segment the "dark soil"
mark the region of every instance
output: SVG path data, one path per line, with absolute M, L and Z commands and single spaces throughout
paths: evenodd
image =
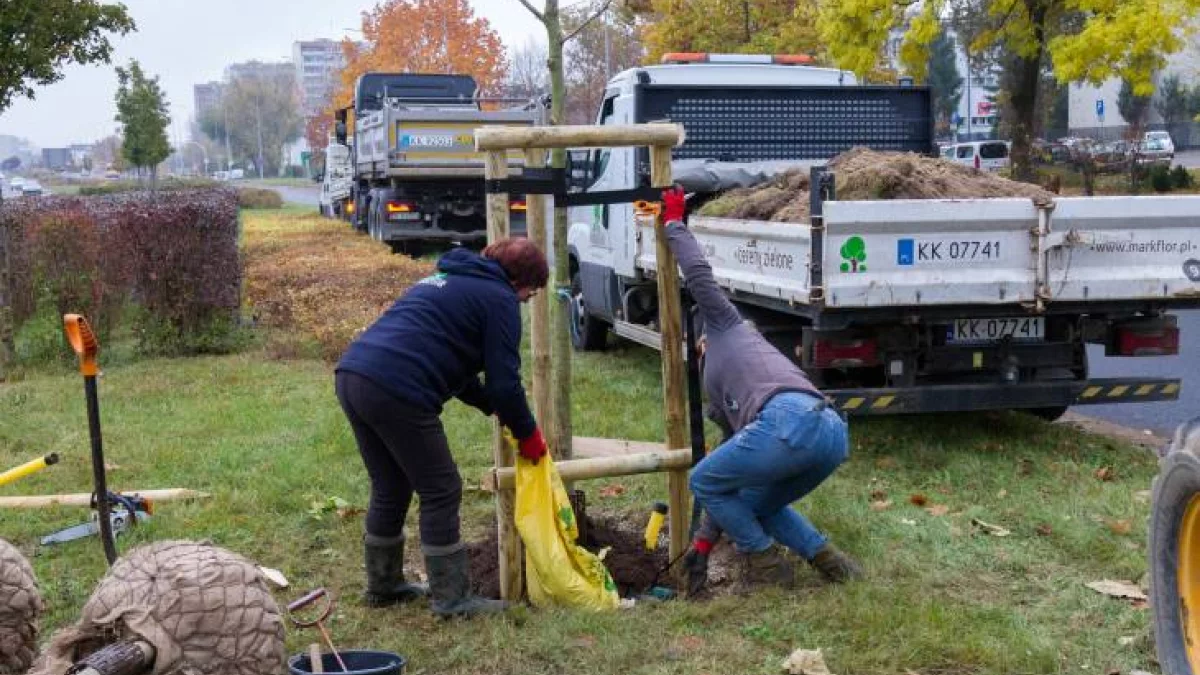
M 602 515 L 588 518 L 583 531 L 587 533 L 587 541 L 582 542 L 584 548 L 596 554 L 607 547 L 603 560 L 618 587 L 621 597 L 630 597 L 644 594 L 652 585 L 673 586 L 672 581 L 666 572 L 660 572 L 668 563 L 665 528 L 659 546 L 652 552 L 646 552 L 636 518 Z M 497 535 L 494 527 L 484 540 L 471 543 L 468 548 L 471 565 L 472 589 L 476 594 L 492 598 L 499 598 L 499 585 Z

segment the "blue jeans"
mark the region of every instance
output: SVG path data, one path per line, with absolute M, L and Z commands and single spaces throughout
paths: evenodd
M 758 552 L 769 548 L 774 539 L 810 561 L 828 540 L 810 522 L 789 506 L 816 488 L 847 459 L 849 446 L 847 425 L 837 412 L 820 398 L 810 394 L 785 392 L 771 398 L 753 421 L 697 464 L 690 478 L 691 491 L 718 526 L 729 535 L 740 552 Z

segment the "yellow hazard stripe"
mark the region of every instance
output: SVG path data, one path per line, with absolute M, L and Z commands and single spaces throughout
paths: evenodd
M 842 407 L 846 409 L 853 410 L 860 408 L 865 402 L 867 400 L 863 397 L 850 397 Z
M 1123 396 L 1131 387 L 1127 385 L 1118 385 L 1108 392 L 1107 397 L 1112 398 Z
M 1167 395 L 1171 395 L 1175 394 L 1179 392 L 1180 388 L 1179 384 L 1173 383 L 1164 386 L 1161 391 L 1162 394 Z
M 1081 398 L 1093 398 L 1097 395 L 1103 391 L 1103 387 L 1097 386 L 1090 386 L 1081 394 Z
M 873 409 L 881 409 L 886 408 L 894 401 L 896 397 L 892 395 L 885 395 L 877 399 L 872 406 Z
M 1141 385 L 1135 392 L 1135 396 L 1144 396 L 1148 395 L 1154 391 L 1156 385 Z

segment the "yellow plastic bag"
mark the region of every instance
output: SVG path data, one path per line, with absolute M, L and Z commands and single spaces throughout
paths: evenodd
M 536 465 L 518 456 L 516 462 L 515 522 L 525 548 L 525 568 L 529 598 L 535 606 L 561 605 L 596 610 L 617 609 L 620 600 L 616 585 L 600 558 L 577 545 L 578 530 L 573 511 L 557 469 L 549 456 L 543 457 Z

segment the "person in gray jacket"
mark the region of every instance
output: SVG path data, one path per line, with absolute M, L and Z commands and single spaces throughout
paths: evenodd
M 826 480 L 848 458 L 848 429 L 845 421 L 795 363 L 770 344 L 753 326 L 745 322 L 717 283 L 697 241 L 685 225 L 686 203 L 681 187 L 664 192 L 663 207 L 667 243 L 675 255 L 703 325 L 702 377 L 710 414 L 729 437 L 694 468 L 688 485 L 704 510 L 707 522 L 699 529 L 687 556 L 691 592 L 703 581 L 694 577 L 707 569 L 706 560 L 719 530 L 729 535 L 742 559 L 744 581 L 749 584 L 768 583 L 791 585 L 796 570 L 785 553 L 788 548 L 806 560 L 828 581 L 841 582 L 862 576 L 862 567 L 790 506 Z

